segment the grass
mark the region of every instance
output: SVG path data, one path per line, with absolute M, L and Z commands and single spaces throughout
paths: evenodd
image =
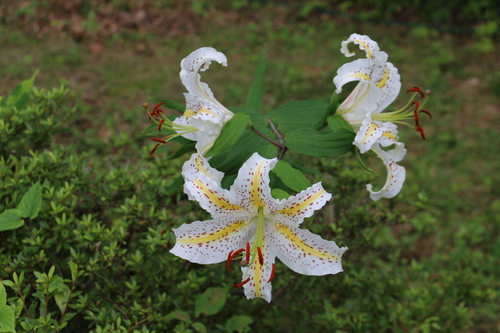
M 423 332 L 439 331 L 490 332 L 500 329 L 499 313 L 499 276 L 500 182 L 498 172 L 500 165 L 500 110 L 498 45 L 489 53 L 479 53 L 473 36 L 454 35 L 426 29 L 385 26 L 323 16 L 296 17 L 294 11 L 271 5 L 251 7 L 251 11 L 211 8 L 204 12 L 197 7 L 172 9 L 190 13 L 203 21 L 193 31 L 171 37 L 157 31 L 128 29 L 117 37 L 90 35 L 79 42 L 68 33 L 51 32 L 35 36 L 22 27 L 1 26 L 0 95 L 5 97 L 18 82 L 40 69 L 36 85 L 49 88 L 67 80 L 74 93 L 70 100 L 84 105 L 85 112 L 75 116 L 69 127 L 69 134 L 58 138 L 60 143 L 77 142 L 97 151 L 102 156 L 115 156 L 114 164 L 134 160 L 140 152 L 128 150 L 130 137 L 141 138 L 140 131 L 149 124 L 141 108 L 143 101 L 153 103 L 169 98 L 182 102 L 183 87 L 178 79 L 179 61 L 197 47 L 213 46 L 228 56 L 228 68 L 215 65 L 203 77 L 223 105 L 243 106 L 260 52 L 265 48 L 267 59 L 265 111 L 269 111 L 286 102 L 297 99 L 326 99 L 334 89 L 332 79 L 338 67 L 349 60 L 339 53 L 340 42 L 354 32 L 370 35 L 386 53 L 402 75 L 403 90 L 415 86 L 432 89 L 433 93 L 428 107 L 434 118 L 423 120 L 428 140 L 423 141 L 410 128 L 400 128 L 400 136 L 410 151 L 402 164 L 407 168 L 407 180 L 404 189 L 395 200 L 378 203 L 379 207 L 391 205 L 399 215 L 363 231 L 369 253 L 360 257 L 360 251 L 351 245 L 345 260 L 344 279 L 352 281 L 351 288 L 337 294 L 367 293 L 365 303 L 346 305 L 355 308 L 373 308 L 380 321 L 390 320 L 378 299 L 394 293 L 391 316 L 398 317 L 410 311 L 415 318 L 414 327 L 400 327 L 394 331 Z M 313 318 L 326 326 L 341 321 L 327 299 Z M 356 290 L 356 277 L 373 274 L 372 290 Z M 395 105 L 404 105 L 407 97 L 403 92 Z M 366 161 L 373 166 L 378 162 L 374 157 Z M 283 318 L 284 331 L 292 331 Z M 267 309 L 278 317 L 279 309 Z M 361 318 L 350 318 L 353 322 L 367 320 Z M 450 306 L 456 311 L 450 316 Z

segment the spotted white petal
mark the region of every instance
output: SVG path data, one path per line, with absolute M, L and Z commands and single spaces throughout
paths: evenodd
M 183 178 L 187 181 L 191 181 L 198 177 L 202 175 L 211 179 L 219 185 L 225 174 L 211 167 L 206 158 L 204 158 L 201 154 L 193 153 L 190 159 L 183 164 L 182 171 Z M 194 198 L 190 199 L 194 201 Z
M 388 122 L 383 122 L 383 131 L 381 136 L 379 137 L 378 142 L 382 147 L 387 147 L 394 144 L 400 144 L 402 143 L 398 143 L 398 132 L 397 127 L 395 124 Z
M 215 99 L 211 90 L 207 84 L 201 81 L 201 77 L 198 71 L 204 71 L 208 69 L 212 61 L 216 61 L 222 65 L 227 67 L 227 59 L 224 54 L 210 47 L 203 47 L 194 51 L 181 61 L 181 68 L 180 77 L 184 85 L 190 94 L 200 98 L 205 99 L 219 106 L 225 111 L 231 113 L 222 104 Z
M 237 197 L 237 202 L 248 211 L 258 212 L 257 211 L 259 207 L 264 207 L 264 214 L 267 215 L 276 210 L 278 201 L 271 196 L 271 190 L 269 186 L 269 171 L 277 164 L 277 159 L 266 159 L 261 157 L 258 153 L 254 153 L 242 166 L 239 170 L 238 175 L 231 188 L 231 192 Z
M 379 158 L 381 158 L 387 170 L 387 178 L 383 187 L 378 191 L 373 191 L 371 183 L 366 186 L 370 194 L 372 200 L 376 201 L 382 198 L 392 198 L 400 192 L 404 182 L 406 173 L 405 168 L 395 163 L 402 159 L 406 153 L 406 150 L 403 143 L 397 143 L 394 149 L 385 152 L 378 144 L 373 145 L 371 149 L 376 153 Z
M 336 92 L 339 93 L 342 91 L 342 88 L 346 83 L 354 81 L 367 82 L 373 82 L 372 71 L 373 73 L 373 62 L 368 59 L 358 59 L 351 62 L 345 64 L 340 67 L 337 71 L 337 75 L 335 76 L 333 81 L 336 87 Z
M 340 248 L 335 242 L 325 240 L 307 230 L 292 227 L 279 223 L 272 223 L 270 227 L 266 230 L 266 236 L 270 245 L 271 249 L 282 262 L 297 273 L 308 275 L 318 275 L 335 274 L 343 271 L 341 264 L 341 256 L 347 249 L 346 247 Z
M 380 139 L 384 132 L 385 128 L 383 122 L 377 121 L 373 121 L 370 114 L 368 114 L 361 126 L 355 137 L 353 144 L 358 147 L 362 154 L 366 152 L 371 149 L 374 144 Z
M 380 49 L 377 43 L 369 38 L 368 36 L 359 34 L 353 33 L 347 40 L 342 42 L 341 51 L 345 56 L 350 57 L 355 55 L 355 52 L 350 52 L 348 48 L 348 44 L 352 42 L 358 45 L 361 50 L 365 51 L 367 58 L 374 60 L 381 56 L 379 55 Z
M 190 124 L 202 132 L 209 134 L 219 134 L 224 122 L 226 112 L 217 105 L 208 100 L 202 99 L 188 93 L 185 93 L 186 101 L 186 107 L 185 115 L 188 114 Z
M 173 120 L 173 123 L 177 125 L 181 125 L 178 127 L 182 128 L 181 130 L 177 130 L 177 133 L 181 134 L 182 136 L 183 137 L 189 140 L 196 141 L 198 137 L 197 130 L 190 123 L 188 117 L 187 117 L 183 115 Z M 184 131 L 183 129 L 185 128 L 189 128 L 192 130 L 188 131 Z
M 195 263 L 204 264 L 210 264 L 222 262 L 227 259 L 229 253 L 243 247 L 248 242 L 255 231 L 255 225 L 247 223 L 245 219 L 232 216 L 225 216 L 207 221 L 197 221 L 190 224 L 183 224 L 178 228 L 173 230 L 176 237 L 176 243 L 170 252 L 177 256 Z
M 256 257 L 252 264 L 246 267 L 241 267 L 242 275 L 242 282 L 249 278 L 250 279 L 247 283 L 243 285 L 245 296 L 246 294 L 247 299 L 252 299 L 258 297 L 262 298 L 269 302 L 271 301 L 272 291 L 272 286 L 269 280 L 270 280 L 272 272 L 272 266 L 275 261 L 275 254 L 271 251 L 269 245 L 265 239 L 261 248 L 262 252 L 264 265 L 261 265 L 260 261 Z
M 247 211 L 241 206 L 234 202 L 238 202 L 234 194 L 230 191 L 223 189 L 219 183 L 208 177 L 200 175 L 192 181 L 187 181 L 184 186 L 185 192 L 192 198 L 199 202 L 200 206 L 210 213 L 214 218 L 225 215 L 229 215 L 234 216 L 239 219 L 247 215 Z
M 276 213 L 272 217 L 274 221 L 284 224 L 290 227 L 297 227 L 303 222 L 304 218 L 311 217 L 315 211 L 320 209 L 331 199 L 332 195 L 324 190 L 321 183 L 317 183 L 307 189 L 302 191 L 296 195 L 288 198 L 279 202 Z

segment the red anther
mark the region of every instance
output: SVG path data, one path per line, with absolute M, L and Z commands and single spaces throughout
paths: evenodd
M 164 103 L 159 103 L 153 107 L 153 111 L 155 112 L 160 106 L 166 104 Z
M 150 158 L 152 158 L 154 153 L 156 150 L 161 144 L 160 143 L 156 145 L 155 146 L 150 152 Z
M 161 127 L 165 120 L 163 119 L 161 119 L 158 125 L 158 131 L 161 131 Z
M 250 278 L 247 278 L 247 279 L 238 284 L 234 285 L 232 285 L 232 287 L 237 288 L 241 287 L 242 286 L 250 281 Z
M 416 87 L 414 87 L 412 88 L 408 90 L 407 89 L 407 93 L 411 91 L 419 93 L 421 97 L 422 100 L 425 96 L 424 92 L 422 92 L 420 88 Z
M 247 242 L 246 247 L 246 258 L 245 258 L 248 263 L 250 260 L 250 244 L 251 243 Z
M 421 135 L 423 140 L 426 140 L 425 134 L 423 129 L 418 123 L 416 126 L 416 130 L 418 133 L 419 131 Z
M 259 258 L 259 262 L 261 266 L 264 264 L 264 260 L 262 252 L 260 248 L 261 247 L 257 247 L 258 256 Z
M 152 141 L 158 142 L 164 144 L 166 143 L 166 141 L 156 138 L 151 138 Z
M 276 267 L 274 263 L 272 264 L 272 268 L 270 276 L 267 282 L 268 283 L 272 281 L 274 279 Z
M 411 103 L 415 105 L 415 110 L 418 110 L 420 106 L 418 101 L 414 101 Z
M 231 266 L 232 255 L 233 251 L 232 251 L 228 254 L 228 258 L 226 264 L 227 270 L 230 272 L 232 272 L 230 265 Z
M 231 261 L 240 253 L 244 251 L 244 249 L 240 249 L 238 250 L 233 253 L 232 254 L 230 258 L 230 262 Z
M 425 110 L 419 110 L 419 114 L 420 112 L 424 112 L 426 114 L 432 119 L 432 117 L 431 113 Z

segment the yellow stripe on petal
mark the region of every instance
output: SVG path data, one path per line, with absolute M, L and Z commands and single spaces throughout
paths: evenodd
M 285 225 L 280 223 L 276 223 L 275 226 L 277 230 L 281 233 L 295 245 L 299 248 L 305 253 L 316 257 L 322 260 L 336 261 L 340 259 L 339 256 L 334 255 L 325 251 L 322 251 L 318 249 L 313 247 L 306 243 L 291 230 Z
M 243 208 L 239 206 L 231 204 L 224 198 L 220 196 L 218 196 L 216 192 L 211 189 L 205 184 L 201 182 L 197 177 L 193 182 L 196 187 L 201 190 L 210 203 L 220 209 L 226 211 L 231 211 L 242 210 Z
M 262 175 L 262 167 L 263 169 L 265 163 L 261 162 L 256 168 L 252 178 L 251 187 L 250 192 L 251 190 L 251 197 L 256 209 L 260 207 L 266 207 L 266 206 L 262 199 L 260 192 L 260 184 L 263 178 Z
M 348 76 L 361 79 L 368 81 L 372 80 L 371 79 L 367 74 L 361 73 L 353 73 Z
M 393 133 L 389 132 L 383 132 L 382 137 L 388 138 L 392 140 L 397 141 L 398 139 Z
M 183 114 L 183 116 L 187 118 L 188 119 L 192 116 L 196 114 L 196 112 L 188 109 L 186 109 Z
M 190 238 L 178 238 L 177 241 L 178 244 L 192 245 L 193 244 L 204 244 L 223 239 L 234 233 L 239 231 L 245 226 L 246 222 L 244 221 L 237 221 L 226 227 L 218 231 L 207 233 L 200 234 Z
M 292 206 L 288 208 L 278 211 L 278 213 L 281 213 L 289 216 L 293 216 L 297 215 L 301 213 L 309 206 L 317 201 L 322 196 L 327 193 L 326 191 L 322 189 L 322 190 L 310 196 L 298 204 Z
M 381 88 L 385 86 L 389 78 L 390 70 L 389 72 L 389 67 L 386 66 L 384 75 L 382 79 L 375 85 L 380 88 Z
M 376 123 L 372 122 L 371 121 L 370 125 L 365 132 L 365 134 L 363 137 L 362 144 L 366 144 L 366 143 L 370 138 L 373 134 L 379 127 Z
M 218 116 L 217 113 L 205 108 L 200 108 L 202 109 L 199 109 L 197 113 L 208 114 L 206 115 L 216 116 L 214 117 Z
M 367 54 L 367 56 L 370 58 L 374 58 L 373 53 L 368 44 L 363 41 L 359 39 L 352 39 L 355 41 L 361 45 L 362 45 Z

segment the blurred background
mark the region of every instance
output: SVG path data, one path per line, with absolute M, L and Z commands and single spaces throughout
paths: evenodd
M 304 332 L 499 332 L 500 216 L 500 64 L 499 60 L 500 4 L 497 0 L 423 1 L 362 0 L 316 1 L 261 1 L 57 0 L 21 1 L 3 0 L 0 6 L 0 95 L 6 98 L 17 84 L 39 70 L 35 86 L 46 89 L 63 85 L 70 88 L 64 103 L 77 111 L 54 117 L 58 127 L 42 145 L 27 143 L 2 155 L 6 170 L 14 170 L 14 164 L 34 162 L 5 162 L 12 155 L 29 158 L 29 150 L 55 153 L 60 167 L 39 163 L 45 172 L 25 174 L 2 172 L 2 205 L 5 209 L 17 204 L 12 191 L 28 188 L 28 181 L 41 180 L 57 189 L 67 183 L 75 185 L 60 204 L 78 226 L 86 220 L 87 244 L 73 245 L 78 235 L 61 239 L 47 228 L 35 226 L 2 235 L 2 279 L 12 279 L 12 272 L 47 271 L 55 262 L 61 267 L 58 273 L 64 277 L 70 257 L 84 272 L 76 287 L 83 293 L 72 301 L 73 317 L 66 328 L 68 332 L 136 331 L 141 332 L 193 331 Z M 322 175 L 309 174 L 311 181 L 322 181 L 335 196 L 334 204 L 304 226 L 348 248 L 343 263 L 345 271 L 333 277 L 301 277 L 280 264 L 270 305 L 261 300 L 246 301 L 242 292 L 228 287 L 240 278 L 224 271 L 224 265 L 200 266 L 175 258 L 167 252 L 173 244 L 172 227 L 208 217 L 184 196 L 176 178 L 183 159 L 171 162 L 165 158 L 176 146 L 160 151 L 156 159 L 149 159 L 149 150 L 154 146 L 141 131 L 150 124 L 140 105 L 172 99 L 184 104 L 183 87 L 178 77 L 180 61 L 196 48 L 210 45 L 228 56 L 228 68 L 214 64 L 202 77 L 225 106 L 243 106 L 262 50 L 266 53 L 264 113 L 290 101 L 304 99 L 327 100 L 335 89 L 332 80 L 341 65 L 352 60 L 340 54 L 340 45 L 353 33 L 370 35 L 389 56 L 401 75 L 402 91 L 394 106 L 402 107 L 410 97 L 403 92 L 414 86 L 433 91 L 427 107 L 433 118 L 422 117 L 427 141 L 409 127 L 399 127 L 400 140 L 404 141 L 409 152 L 401 164 L 408 170 L 405 186 L 397 198 L 371 203 L 363 185 L 372 181 L 381 186 L 385 176 L 374 177 L 362 170 L 352 154 L 333 160 L 304 161 L 324 170 Z M 223 295 L 212 300 L 221 306 L 213 314 L 200 305 L 199 294 L 221 286 Z M 44 195 L 47 214 L 40 218 L 50 226 L 63 213 L 50 210 L 48 191 Z M 379 162 L 375 157 L 366 157 L 365 163 L 377 169 Z M 47 240 L 38 245 L 29 240 L 39 234 Z M 68 168 L 76 163 L 83 168 L 70 176 Z M 108 258 L 95 247 L 99 241 L 101 251 L 108 242 Z M 58 180 L 46 170 L 62 170 Z M 49 254 L 45 259 L 35 256 L 42 250 Z M 340 96 L 345 98 L 351 89 L 347 85 Z M 74 153 L 85 160 L 68 160 Z M 96 231 L 88 217 L 101 227 Z M 22 258 L 16 257 L 22 251 L 30 252 Z M 54 304 L 54 317 L 61 316 Z M 18 177 L 25 182 L 10 183 Z

